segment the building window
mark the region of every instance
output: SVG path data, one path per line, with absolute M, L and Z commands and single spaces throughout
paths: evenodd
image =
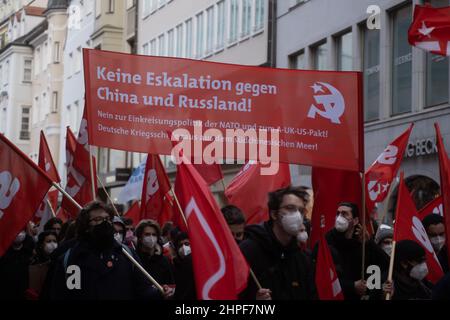
M 32 109 L 28 106 L 23 106 L 22 109 L 21 120 L 21 124 L 20 139 L 23 140 L 30 140 L 30 109 Z
M 180 24 L 176 27 L 176 56 L 178 57 L 182 57 L 183 43 L 183 26 L 184 25 Z
M 149 53 L 149 47 L 148 43 L 145 43 L 143 46 L 143 55 L 148 55 Z
M 95 9 L 96 10 L 95 13 L 96 18 L 100 16 L 101 14 L 101 2 L 104 0 L 96 0 L 95 3 L 96 6 Z
M 23 62 L 23 82 L 31 82 L 31 71 L 32 73 L 31 59 L 25 59 Z
M 223 48 L 224 44 L 225 24 L 226 19 L 225 18 L 225 1 L 223 0 L 217 4 L 217 34 L 216 49 L 220 49 Z
M 165 56 L 166 54 L 165 37 L 164 33 L 163 35 L 162 33 L 158 38 L 158 55 L 161 56 Z
M 196 17 L 197 26 L 196 35 L 196 57 L 198 58 L 203 56 L 204 50 L 204 36 L 203 38 L 204 30 L 204 22 L 203 13 L 199 13 Z
M 174 29 L 172 29 L 168 31 L 168 51 L 167 55 L 171 57 L 173 57 L 175 54 L 174 46 L 175 44 L 174 33 Z
M 328 52 L 327 47 L 327 43 L 325 42 L 313 48 L 312 49 L 314 61 L 314 69 L 317 70 L 327 70 L 327 56 Z
M 255 11 L 255 18 L 254 31 L 257 31 L 263 28 L 264 26 L 264 18 L 265 10 L 264 6 L 265 4 L 265 0 L 256 0 L 255 3 L 256 6 Z
M 185 57 L 188 58 L 192 58 L 193 56 L 192 50 L 193 52 L 192 41 L 192 19 L 188 19 L 185 23 L 186 36 L 184 37 L 186 38 L 185 43 Z
M 426 107 L 431 107 L 449 102 L 449 58 L 427 52 L 426 57 Z M 428 2 L 435 8 L 449 6 L 449 0 L 432 0 Z
M 157 0 L 158 2 L 158 8 L 159 8 L 165 5 L 166 1 L 167 0 Z
M 236 41 L 237 40 L 237 36 L 239 12 L 239 4 L 238 0 L 230 0 L 230 15 L 229 36 L 229 42 L 232 43 Z
M 392 79 L 392 96 L 393 100 L 392 107 L 392 114 L 395 115 L 411 111 L 412 94 L 411 90 L 412 86 L 412 49 L 408 42 L 408 30 L 412 21 L 412 13 L 411 6 L 407 6 L 395 12 L 393 16 L 393 56 Z
M 352 49 L 353 51 L 352 42 L 352 32 L 348 32 L 340 36 L 336 39 L 337 49 L 337 67 L 338 71 L 349 71 L 353 70 L 353 58 Z
M 52 105 L 51 112 L 53 113 L 57 113 L 58 111 L 58 92 L 56 91 L 54 91 L 52 95 Z
M 53 51 L 53 59 L 54 63 L 59 63 L 60 61 L 60 42 L 56 42 L 58 41 L 54 42 Z
M 206 33 L 207 31 L 206 44 L 206 53 L 208 54 L 212 52 L 213 51 L 214 31 L 214 8 L 212 5 L 211 7 L 207 9 L 206 14 L 207 18 Z
M 107 13 L 114 13 L 114 4 L 115 6 L 114 0 L 108 0 L 108 9 Z
M 302 51 L 298 54 L 290 57 L 290 68 L 294 69 L 303 70 L 307 68 L 306 59 L 304 51 Z
M 143 0 L 143 17 L 146 17 L 150 12 L 151 8 L 151 4 L 152 0 Z
M 157 48 L 156 39 L 154 39 L 150 41 L 149 54 L 152 55 L 157 55 Z
M 252 4 L 252 0 L 243 0 L 242 7 L 242 12 L 241 37 L 244 37 L 248 35 L 249 35 L 250 31 L 251 21 L 252 7 L 251 2 Z
M 380 30 L 369 30 L 364 27 L 364 46 L 363 51 L 364 59 L 363 63 L 364 89 L 364 113 L 365 121 L 377 120 L 379 118 L 380 96 Z

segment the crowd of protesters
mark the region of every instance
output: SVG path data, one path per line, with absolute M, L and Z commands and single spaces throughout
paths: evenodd
M 95 200 L 83 208 L 75 221 L 62 222 L 59 218 L 50 219 L 42 229 L 30 222 L 24 231 L 20 232 L 9 249 L 0 259 L 0 299 L 56 300 L 79 299 L 83 300 L 100 299 L 126 300 L 131 299 L 160 299 L 193 300 L 197 298 L 189 236 L 168 221 L 162 227 L 154 220 L 141 220 L 135 224 L 130 218 L 116 216 L 110 207 Z M 377 227 L 373 237 L 362 231 L 359 206 L 349 202 L 342 202 L 337 206 L 335 225 L 325 236 L 345 300 L 382 300 L 389 294 L 393 300 L 428 299 L 450 299 L 450 279 L 444 222 L 441 216 L 432 214 L 424 218 L 422 222 L 445 275 L 442 279 L 433 285 L 426 279 L 428 271 L 424 249 L 414 241 L 404 240 L 396 243 L 392 281 L 388 280 L 389 264 L 393 246 L 393 227 L 383 224 Z M 255 276 L 248 278 L 247 286 L 240 294 L 241 299 L 277 300 L 288 299 L 313 300 L 319 299 L 315 282 L 315 266 L 319 245 L 310 243 L 311 224 L 305 213 L 311 200 L 306 188 L 287 187 L 270 193 L 268 203 L 269 218 L 264 223 L 246 226 L 245 215 L 239 208 L 230 205 L 222 208 L 222 214 Z M 381 269 L 382 288 L 369 289 L 362 268 L 363 242 L 365 266 L 376 265 Z M 78 266 L 81 271 L 80 286 L 74 291 L 68 284 L 72 264 Z M 136 265 L 131 262 L 123 251 L 127 251 L 164 289 L 159 291 Z

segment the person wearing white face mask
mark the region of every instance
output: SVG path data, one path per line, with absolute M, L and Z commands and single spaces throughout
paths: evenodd
M 261 224 L 247 226 L 246 230 L 247 238 L 240 245 L 241 250 L 263 288 L 259 290 L 250 276 L 247 287 L 240 295 L 240 299 L 275 300 L 311 300 L 316 299 L 316 291 L 313 279 L 313 269 L 309 259 L 298 246 L 297 237 L 300 233 L 303 226 L 303 212 L 309 196 L 307 192 L 301 188 L 288 187 L 269 193 L 269 220 Z M 304 237 L 303 233 L 299 237 Z
M 359 216 L 359 209 L 356 204 L 349 202 L 341 202 L 337 209 L 334 228 L 329 231 L 325 235 L 336 269 L 345 300 L 360 300 L 375 296 L 375 292 L 367 289 L 366 279 L 361 279 L 362 271 L 362 250 L 363 236 L 365 236 L 365 259 L 364 266 L 375 265 L 380 267 L 382 273 L 388 269 L 389 264 L 389 260 L 386 255 L 369 236 L 367 232 L 363 235 L 363 229 L 360 223 Z M 313 252 L 313 260 L 317 258 L 318 246 L 316 243 Z
M 143 267 L 152 275 L 158 283 L 168 285 L 173 285 L 174 283 L 173 269 L 167 258 L 162 253 L 162 247 L 160 238 L 161 232 L 159 224 L 153 220 L 143 220 L 136 226 L 137 247 L 136 251 L 142 262 Z
M 189 236 L 185 231 L 171 234 L 175 248 L 176 256 L 173 260 L 176 288 L 174 298 L 176 300 L 193 300 L 197 299 L 196 288 L 194 278 L 192 258 Z
M 403 240 L 396 243 L 394 263 L 394 271 L 393 275 L 394 291 L 392 298 L 394 300 L 404 300 L 431 299 L 432 290 L 431 292 L 432 284 L 425 279 L 428 273 L 428 268 L 426 262 L 425 250 L 417 242 L 410 240 Z
M 38 241 L 36 245 L 36 255 L 32 258 L 29 269 L 29 284 L 28 295 L 38 298 L 40 294 L 51 262 L 52 253 L 58 246 L 57 237 L 59 236 L 53 231 L 42 231 L 38 236 Z
M 450 272 L 449 266 L 448 257 L 448 252 L 446 244 L 446 235 L 444 222 L 444 218 L 437 214 L 430 214 L 423 219 L 422 223 L 426 231 L 430 241 L 437 256 L 442 268 L 444 273 Z

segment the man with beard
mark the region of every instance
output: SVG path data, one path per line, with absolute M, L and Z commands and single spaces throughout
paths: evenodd
M 125 255 L 122 251 L 123 247 L 114 238 L 114 228 L 112 224 L 113 214 L 111 210 L 101 202 L 93 201 L 80 211 L 77 221 L 77 240 L 73 246 L 58 258 L 56 269 L 52 281 L 50 292 L 50 299 L 67 300 L 119 300 L 142 299 L 159 299 L 163 297 L 142 273 Z M 73 283 L 70 278 L 74 271 L 68 272 L 69 266 L 77 266 L 80 271 L 80 288 L 68 288 L 68 284 Z M 164 287 L 165 291 L 169 293 L 169 287 Z M 134 259 L 139 260 L 136 255 Z

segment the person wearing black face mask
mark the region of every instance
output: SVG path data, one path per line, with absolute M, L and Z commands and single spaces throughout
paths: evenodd
M 122 250 L 129 250 L 117 242 L 114 237 L 115 230 L 112 224 L 113 213 L 104 203 L 93 201 L 83 208 L 77 218 L 77 242 L 63 254 L 59 257 L 52 281 L 50 292 L 50 299 L 55 300 L 112 300 L 149 299 L 161 299 L 162 295 L 155 289 L 149 281 L 141 272 L 125 255 Z M 76 264 L 80 269 L 80 289 L 68 290 L 67 285 L 67 267 Z M 139 263 L 140 260 L 133 252 L 129 251 Z M 166 293 L 171 289 L 164 287 Z

